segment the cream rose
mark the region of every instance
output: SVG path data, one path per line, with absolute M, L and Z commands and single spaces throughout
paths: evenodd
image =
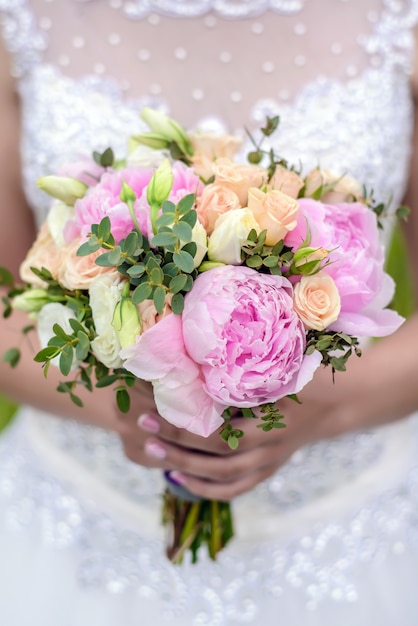
M 246 240 L 250 231 L 253 229 L 259 234 L 260 230 L 259 225 L 249 210 L 245 209 L 236 209 L 228 212 L 218 218 L 213 232 L 209 239 L 208 248 L 208 256 L 210 260 L 230 265 L 241 265 L 241 247 Z
M 242 139 L 226 134 L 201 133 L 197 132 L 189 135 L 189 138 L 194 154 L 192 158 L 192 165 L 197 174 L 207 181 L 213 174 L 213 162 L 217 159 L 225 157 L 225 158 L 232 159 L 242 144 Z
M 307 328 L 322 331 L 336 321 L 340 313 L 341 307 L 341 302 L 339 293 L 334 281 L 329 275 L 324 272 L 320 272 L 311 276 L 303 276 L 300 281 L 294 286 L 294 305 L 296 311 L 306 327 Z
M 58 280 L 65 288 L 70 290 L 81 289 L 88 289 L 93 281 L 97 276 L 110 274 L 115 279 L 118 275 L 117 270 L 113 267 L 101 267 L 95 263 L 96 258 L 103 253 L 102 249 L 85 256 L 77 256 L 77 251 L 82 243 L 82 238 L 77 238 L 65 247 L 62 254 L 62 262 L 58 271 Z
M 212 234 L 217 220 L 219 216 L 231 210 L 240 208 L 240 204 L 238 196 L 233 190 L 227 187 L 215 184 L 210 184 L 205 187 L 201 195 L 197 200 L 197 212 L 200 220 L 205 228 L 208 235 Z
M 125 283 L 110 275 L 102 275 L 93 280 L 90 286 L 89 292 L 90 298 L 90 304 L 97 336 L 91 343 L 92 350 L 96 356 L 106 367 L 113 368 L 117 368 L 122 366 L 122 361 L 119 355 L 121 347 L 118 334 L 113 324 L 113 319 L 115 308 L 121 298 L 121 293 Z
M 56 280 L 62 260 L 62 256 L 60 250 L 55 243 L 50 233 L 48 225 L 46 222 L 41 226 L 36 239 L 29 251 L 25 259 L 20 266 L 20 276 L 23 281 L 37 287 L 45 287 L 45 282 L 40 279 L 29 268 L 34 267 L 40 270 L 43 266 L 48 270 Z
M 221 185 L 233 190 L 237 194 L 242 207 L 247 207 L 248 191 L 251 187 L 260 187 L 267 182 L 267 172 L 262 168 L 255 165 L 235 163 L 226 158 L 219 158 L 213 165 L 213 169 L 215 176 L 215 184 Z
M 298 202 L 289 196 L 278 190 L 272 190 L 265 193 L 256 188 L 251 188 L 248 193 L 248 208 L 259 225 L 260 230 L 266 230 L 266 245 L 272 246 L 285 237 L 285 235 L 296 227 L 299 207 Z
M 272 189 L 278 190 L 295 199 L 298 197 L 300 191 L 304 185 L 304 181 L 296 172 L 289 170 L 282 166 L 278 165 L 272 178 L 269 184 L 269 188 Z
M 320 198 L 322 202 L 331 204 L 335 203 L 357 201 L 364 202 L 361 185 L 353 178 L 347 175 L 342 175 L 329 170 L 316 168 L 307 175 L 305 182 L 305 197 L 311 197 L 320 187 L 324 188 Z

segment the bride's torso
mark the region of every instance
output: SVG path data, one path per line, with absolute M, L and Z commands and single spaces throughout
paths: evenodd
M 351 174 L 374 190 L 375 198 L 401 200 L 406 186 L 412 124 L 409 77 L 413 51 L 412 28 L 418 18 L 418 2 L 411 0 L 212 0 L 33 0 L 0 0 L 6 42 L 12 53 L 22 101 L 22 153 L 25 190 L 40 223 L 49 203 L 36 188 L 37 177 L 56 171 L 62 163 L 111 145 L 122 155 L 127 137 L 142 128 L 138 113 L 144 104 L 161 108 L 188 126 L 242 132 L 244 126 L 256 131 L 267 115 L 281 115 L 279 131 L 271 142 L 282 156 L 307 168 L 317 164 Z M 236 520 L 244 539 L 253 533 L 278 534 L 275 515 L 279 510 L 284 521 L 288 512 L 317 501 L 338 487 L 349 502 L 349 486 L 397 457 L 400 450 L 410 450 L 412 422 L 372 432 L 352 434 L 335 441 L 322 442 L 299 451 L 283 469 L 236 504 L 245 514 Z M 119 499 L 119 510 L 136 517 L 138 507 L 159 509 L 154 503 L 161 487 L 160 474 L 135 465 L 124 458 L 119 440 L 112 434 L 74 422 L 37 415 L 30 428 L 33 443 L 68 480 L 103 489 L 103 499 Z M 245 513 L 253 509 L 265 514 L 265 523 L 246 526 Z

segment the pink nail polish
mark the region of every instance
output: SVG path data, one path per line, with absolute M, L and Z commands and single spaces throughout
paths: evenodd
M 142 429 L 148 432 L 152 433 L 156 433 L 160 431 L 160 426 L 157 420 L 148 414 L 144 414 L 139 417 L 138 422 L 138 426 Z
M 145 450 L 146 454 L 152 457 L 159 459 L 163 459 L 166 457 L 167 453 L 165 448 L 157 442 L 151 441 L 147 441 L 145 445 Z
M 169 478 L 177 484 L 180 485 L 184 485 L 186 482 L 186 478 L 181 472 L 173 470 L 175 471 L 169 471 Z

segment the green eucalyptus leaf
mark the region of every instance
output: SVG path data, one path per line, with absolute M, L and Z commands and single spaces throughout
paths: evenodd
M 256 269 L 260 268 L 263 264 L 263 260 L 259 255 L 255 255 L 246 259 L 246 265 L 251 268 Z
M 180 292 L 185 286 L 187 282 L 188 276 L 184 274 L 179 274 L 173 278 L 172 279 L 169 284 L 169 286 L 170 292 L 174 294 Z
M 3 361 L 8 362 L 12 368 L 16 367 L 18 364 L 20 360 L 21 354 L 20 350 L 17 348 L 11 348 L 4 353 L 2 357 Z
M 38 352 L 35 356 L 34 359 L 35 362 L 39 362 L 41 363 L 48 360 L 53 358 L 58 355 L 60 351 L 58 348 L 54 347 L 46 347 Z
M 166 292 L 165 288 L 163 287 L 157 287 L 154 292 L 153 297 L 154 305 L 158 313 L 161 313 L 163 310 L 165 300 Z
M 193 272 L 194 268 L 194 258 L 190 254 L 183 250 L 173 253 L 173 260 L 176 265 L 180 270 L 184 272 L 189 273 Z
M 171 304 L 172 312 L 175 314 L 181 314 L 184 308 L 184 297 L 181 293 L 177 293 L 173 296 Z
M 117 406 L 121 412 L 126 413 L 129 411 L 130 405 L 130 397 L 128 392 L 125 388 L 121 388 L 117 390 L 116 395 Z
M 162 283 L 163 279 L 163 272 L 161 268 L 159 267 L 154 267 L 151 271 L 149 275 L 150 281 L 155 285 Z
M 133 256 L 136 251 L 138 250 L 139 246 L 139 240 L 137 231 L 132 231 L 124 240 L 120 245 L 121 245 L 122 252 L 128 256 Z
M 59 365 L 61 373 L 66 376 L 70 373 L 73 361 L 74 351 L 72 346 L 66 345 L 62 349 L 59 361 Z
M 179 215 L 183 215 L 189 211 L 191 210 L 195 203 L 196 198 L 195 194 L 189 194 L 185 196 L 184 196 L 179 202 L 176 207 L 179 214 Z
M 81 408 L 82 406 L 83 408 L 83 403 L 80 397 L 72 393 L 71 392 L 70 397 L 71 401 L 77 406 Z
M 0 285 L 13 286 L 15 281 L 14 282 L 14 278 L 12 274 L 8 269 L 4 267 L 0 267 Z
M 72 341 L 73 337 L 65 332 L 61 326 L 59 324 L 55 323 L 52 329 L 56 336 L 66 342 Z
M 127 274 L 131 277 L 133 278 L 137 278 L 141 277 L 144 273 L 145 271 L 145 267 L 143 263 L 139 263 L 137 264 L 132 266 L 127 270 Z
M 164 202 L 162 206 L 162 210 L 163 214 L 167 213 L 170 214 L 175 215 L 175 204 L 172 202 L 167 200 L 167 201 Z
M 175 221 L 176 217 L 175 213 L 167 212 L 166 212 L 161 215 L 160 215 L 156 221 L 157 228 L 166 227 L 170 227 Z
M 268 268 L 274 267 L 278 265 L 278 257 L 274 255 L 269 255 L 263 259 L 263 265 L 266 267 L 270 267 Z
M 96 388 L 104 388 L 113 384 L 118 380 L 118 375 L 116 374 L 112 374 L 110 375 L 104 376 L 97 381 L 95 385 Z
M 192 229 L 194 227 L 197 221 L 197 213 L 195 210 L 191 210 L 181 216 L 180 223 L 186 222 Z
M 235 434 L 230 434 L 228 437 L 228 445 L 232 450 L 236 450 L 239 446 L 239 442 L 238 439 Z
M 192 228 L 188 223 L 180 221 L 179 223 L 173 225 L 172 229 L 175 234 L 181 241 L 185 243 L 189 243 L 192 239 Z
M 163 232 L 159 231 L 152 239 L 152 247 L 163 247 L 172 246 L 176 244 L 178 240 L 177 236 L 171 231 L 167 231 Z
M 98 237 L 103 240 L 106 241 L 111 231 L 111 224 L 110 220 L 108 216 L 105 216 L 101 221 L 98 228 Z
M 149 282 L 144 282 L 137 287 L 134 291 L 132 297 L 134 304 L 138 304 L 149 298 L 152 292 L 152 288 Z

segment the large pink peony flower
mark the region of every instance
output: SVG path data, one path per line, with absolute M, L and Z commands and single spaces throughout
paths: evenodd
M 183 332 L 186 349 L 194 361 L 200 364 L 206 391 L 216 401 L 236 407 L 252 407 L 268 402 L 273 402 L 286 395 L 299 392 L 312 377 L 321 360 L 319 353 L 305 356 L 305 330 L 293 307 L 292 286 L 286 278 L 259 273 L 247 267 L 225 266 L 201 274 L 195 282 L 192 291 L 186 296 L 183 314 Z
M 394 291 L 394 283 L 384 270 L 384 251 L 379 239 L 376 217 L 370 209 L 358 202 L 328 205 L 309 199 L 299 199 L 298 226 L 285 237 L 285 244 L 296 249 L 306 237 L 308 225 L 311 237 L 311 246 L 323 247 L 331 251 L 330 258 L 332 263 L 324 269 L 334 279 L 341 298 L 341 312 L 337 320 L 331 325 L 331 329 L 359 336 L 385 336 L 395 331 L 403 323 L 403 318 L 393 311 L 385 308 L 390 302 Z

